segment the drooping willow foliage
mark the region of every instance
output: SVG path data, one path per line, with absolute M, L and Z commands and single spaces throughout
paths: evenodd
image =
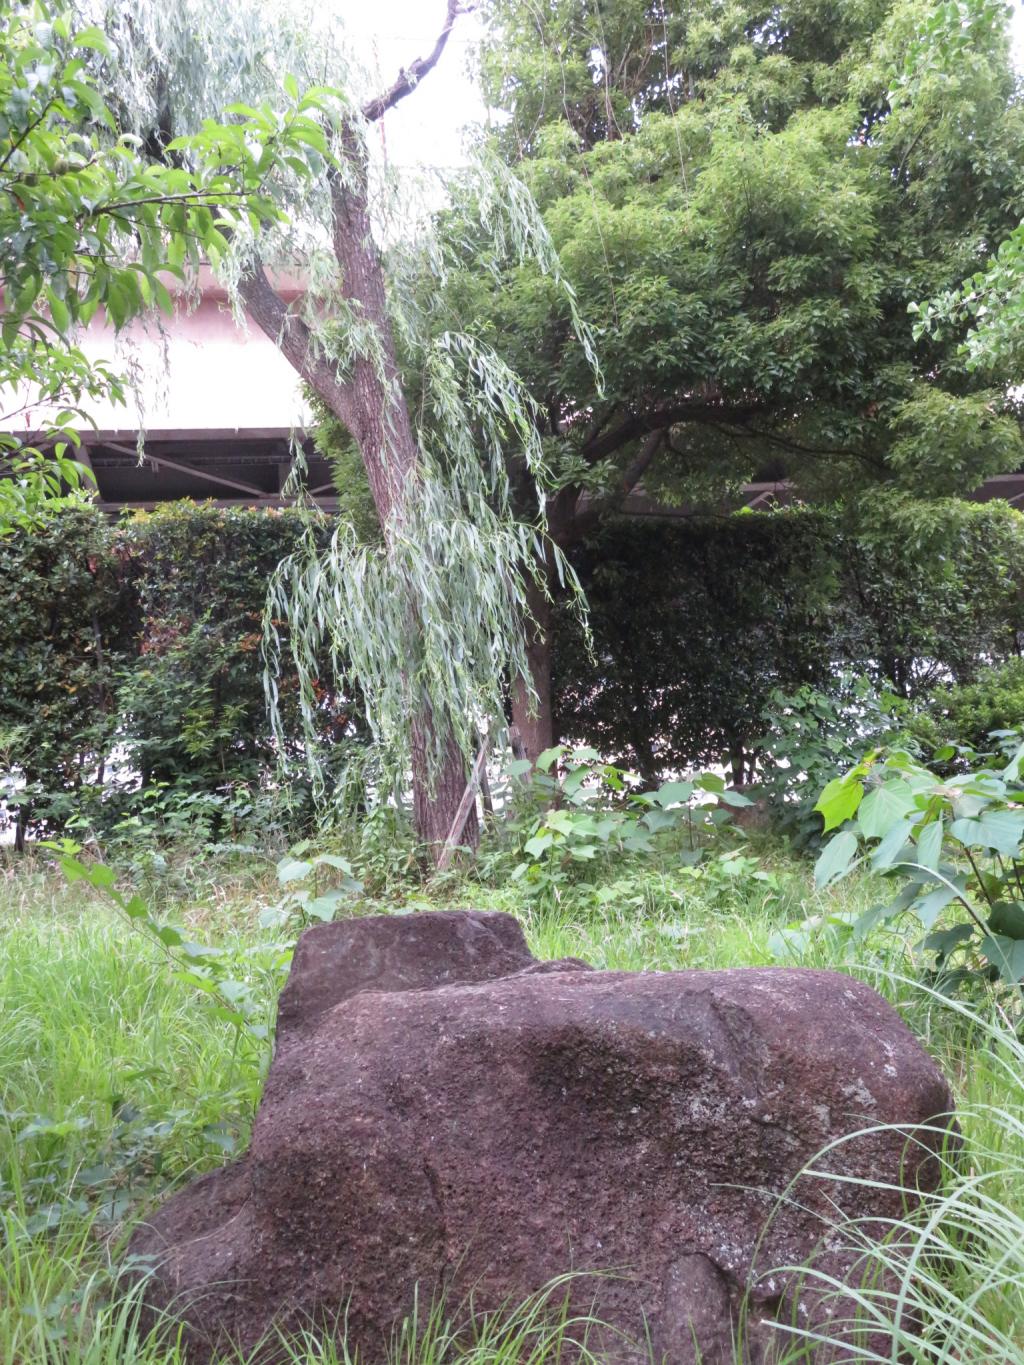
M 179 136 L 233 102 L 274 104 L 313 83 L 335 87 L 339 114 L 325 159 L 339 176 L 357 181 L 365 157 L 371 168 L 371 209 L 378 239 L 388 244 L 388 306 L 400 360 L 416 402 L 409 402 L 420 458 L 378 546 L 361 543 L 348 525 L 338 525 L 326 551 L 310 527 L 300 549 L 281 564 L 270 582 L 264 637 L 270 710 L 277 724 L 277 678 L 285 648 L 297 667 L 311 770 L 319 775 L 316 715 L 326 681 L 320 673 L 326 647 L 338 682 L 360 688 L 374 741 L 375 789 L 383 794 L 402 786 L 411 766 L 411 720 L 425 720 L 430 772 L 436 776 L 452 738 L 468 756 L 482 731 L 501 727 L 509 679 L 530 676 L 526 653 L 528 581 L 545 591 L 544 559 L 568 583 L 583 616 L 583 593 L 546 534 L 545 499 L 550 483 L 532 401 L 512 370 L 491 348 L 453 328 L 439 333 L 432 310 L 447 275 L 449 252 L 437 216 L 425 211 L 421 186 L 407 186 L 370 152 L 357 103 L 367 92 L 336 25 L 309 10 L 256 3 L 227 6 L 207 0 L 140 0 L 129 16 L 106 0 L 79 0 L 93 16 L 102 18 L 125 54 L 113 78 L 129 123 L 144 138 L 164 124 Z M 317 357 L 328 359 L 342 383 L 360 359 L 383 378 L 385 366 L 378 329 L 342 297 L 338 263 L 330 248 L 331 204 L 324 184 L 296 178 L 277 187 L 289 210 L 289 225 L 248 240 L 237 233 L 218 268 L 237 304 L 238 281 L 255 256 L 267 267 L 303 271 L 307 289 L 299 307 Z M 593 348 L 545 227 L 528 192 L 503 165 L 483 152 L 462 173 L 458 193 L 474 205 L 487 259 L 495 270 L 530 260 L 567 294 L 577 339 L 596 369 Z M 523 515 L 522 486 L 532 489 L 532 510 Z M 516 508 L 508 470 L 516 470 Z
M 502 360 L 468 337 L 447 332 L 426 351 L 422 368 L 424 425 L 419 428 L 421 459 L 414 491 L 389 529 L 387 545 L 362 543 L 351 527 L 340 523 L 325 551 L 310 531 L 299 550 L 281 564 L 271 580 L 265 635 L 273 715 L 277 714 L 276 678 L 285 647 L 298 673 L 314 778 L 319 770 L 315 748 L 320 700 L 317 673 L 326 643 L 338 683 L 358 686 L 367 700 L 367 720 L 377 746 L 368 756 L 376 768 L 375 779 L 385 790 L 401 783 L 410 764 L 409 721 L 412 714 L 444 718 L 448 733 L 467 755 L 479 742 L 479 732 L 501 728 L 508 678 L 530 676 L 524 641 L 530 617 L 526 596 L 528 578 L 547 591 L 540 566 L 546 558 L 570 590 L 582 618 L 584 602 L 576 576 L 545 536 L 544 505 L 546 470 L 528 399 Z M 514 515 L 506 461 L 511 453 L 527 466 L 538 497 L 532 521 Z M 444 757 L 442 726 L 431 726 L 429 758 L 436 773 Z M 287 643 L 283 644 L 277 622 L 288 624 Z

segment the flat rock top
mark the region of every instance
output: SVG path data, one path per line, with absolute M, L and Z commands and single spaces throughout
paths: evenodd
M 422 914 L 365 917 L 315 926 L 303 932 L 296 947 L 289 978 L 278 1003 L 277 1048 L 289 1046 L 314 1030 L 322 1015 L 358 992 L 369 990 L 398 992 L 495 978 L 516 973 L 536 963 L 517 920 L 507 914 L 475 911 L 445 911 Z

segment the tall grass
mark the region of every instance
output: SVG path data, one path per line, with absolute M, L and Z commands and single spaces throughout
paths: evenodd
M 902 1216 L 886 1220 L 881 1238 L 879 1220 L 845 1220 L 831 1230 L 830 1243 L 845 1248 L 860 1264 L 854 1284 L 840 1284 L 813 1263 L 797 1269 L 805 1286 L 832 1303 L 834 1314 L 827 1330 L 811 1331 L 794 1324 L 784 1361 L 802 1361 L 819 1351 L 825 1359 L 915 1365 L 1013 1365 L 1024 1360 L 1024 1044 L 1012 1020 L 937 997 L 915 982 L 904 982 L 955 1016 L 972 1042 L 962 1080 L 958 1118 L 964 1140 L 943 1145 L 939 1185 Z M 830 1159 L 840 1141 L 820 1154 L 804 1175 L 833 1180 Z M 851 1180 L 865 1187 L 899 1193 L 898 1188 L 867 1180 Z
M 240 1042 L 231 1026 L 215 1018 L 198 992 L 169 973 L 166 962 L 92 898 L 41 873 L 0 883 L 0 1365 L 182 1365 L 175 1342 L 139 1331 L 135 1296 L 119 1271 L 131 1222 L 172 1183 L 217 1164 L 245 1142 L 266 1067 L 266 1050 Z M 893 1221 L 881 1247 L 855 1222 L 829 1230 L 864 1256 L 865 1282 L 844 1294 L 838 1320 L 822 1341 L 797 1327 L 779 1332 L 779 1360 L 793 1362 L 822 1347 L 845 1361 L 909 1361 L 916 1365 L 1024 1365 L 1024 1047 L 1010 1020 L 935 997 L 907 974 L 908 950 L 901 940 L 880 935 L 859 964 L 836 963 L 827 933 L 803 949 L 803 963 L 855 971 L 888 994 L 943 1063 L 957 1090 L 964 1145 L 944 1162 L 942 1185 L 912 1214 Z M 510 891 L 462 885 L 446 901 L 518 911 L 538 956 L 579 955 L 600 967 L 622 969 L 737 966 L 769 962 L 772 931 L 792 918 L 871 902 L 871 884 L 857 882 L 814 898 L 802 869 L 780 866 L 771 882 L 724 888 L 660 874 L 631 879 L 546 908 L 517 902 Z M 573 1359 L 572 1349 L 595 1352 L 590 1321 L 564 1315 L 564 1283 L 528 1303 L 474 1322 L 439 1305 L 422 1305 L 395 1338 L 391 1365 L 512 1365 L 552 1365 Z M 269 941 L 258 925 L 258 891 L 239 887 L 226 914 L 222 902 L 194 901 L 179 907 L 179 917 L 213 928 L 227 921 L 221 937 L 246 951 Z M 309 1338 L 288 1343 L 295 1365 L 355 1365 L 343 1345 Z M 824 1294 L 837 1290 L 812 1263 L 800 1270 Z

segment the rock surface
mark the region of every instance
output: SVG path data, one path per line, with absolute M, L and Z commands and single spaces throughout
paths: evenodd
M 938 1069 L 888 1005 L 873 990 L 842 975 L 799 969 L 746 969 L 639 974 L 592 971 L 580 962 L 537 963 L 511 916 L 447 912 L 315 926 L 301 937 L 280 1008 L 277 1049 L 246 1157 L 172 1196 L 133 1238 L 131 1251 L 154 1258 L 147 1303 L 184 1319 L 190 1360 L 203 1362 L 230 1343 L 248 1351 L 271 1332 L 346 1323 L 349 1341 L 368 1365 L 381 1361 L 391 1332 L 414 1302 L 441 1293 L 454 1310 L 472 1294 L 476 1309 L 516 1303 L 564 1272 L 606 1271 L 570 1280 L 573 1305 L 613 1327 L 591 1342 L 607 1362 L 732 1365 L 734 1322 L 745 1287 L 752 1289 L 746 1348 L 751 1362 L 769 1359 L 773 1317 L 821 1320 L 830 1310 L 769 1270 L 806 1261 L 822 1241 L 833 1206 L 855 1216 L 899 1216 L 902 1196 L 823 1179 L 800 1181 L 794 1203 L 775 1200 L 828 1142 L 872 1124 L 923 1125 L 950 1111 L 952 1098 Z M 890 1132 L 856 1138 L 831 1153 L 827 1170 L 911 1186 L 933 1184 L 937 1165 L 925 1146 Z M 848 1258 L 825 1240 L 818 1264 L 841 1279 L 852 1273 Z

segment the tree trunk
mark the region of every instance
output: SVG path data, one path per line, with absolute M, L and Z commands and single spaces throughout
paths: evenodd
M 241 282 L 240 293 L 251 316 L 354 437 L 358 445 L 387 546 L 393 543 L 409 504 L 416 495 L 420 457 L 398 366 L 380 253 L 373 238 L 368 199 L 365 150 L 352 131 L 347 139 L 354 174 L 343 183 L 337 172 L 330 177 L 334 217 L 332 245 L 340 270 L 343 296 L 356 314 L 375 330 L 379 345 L 375 357 L 357 356 L 344 380 L 339 380 L 335 366 L 317 354 L 307 327 L 284 304 L 260 267 Z M 430 746 L 422 741 L 430 726 L 447 723 L 445 719 L 410 714 L 414 822 L 420 841 L 440 847 L 452 824 L 467 781 L 467 766 L 453 739 L 447 740 L 441 773 L 431 774 L 427 758 Z M 479 839 L 475 816 L 467 825 L 462 841 L 474 845 Z M 416 604 L 410 597 L 409 616 L 416 617 Z
M 412 731 L 413 804 L 415 829 L 420 840 L 430 846 L 435 862 L 448 836 L 467 785 L 467 772 L 464 756 L 452 737 L 447 740 L 440 772 L 431 775 L 428 757 L 429 737 L 424 731 L 421 721 L 415 721 Z M 460 844 L 473 848 L 479 843 L 479 825 L 474 801 L 459 840 Z
M 14 844 L 15 851 L 20 854 L 24 854 L 26 847 L 26 842 L 30 811 L 29 805 L 23 804 L 17 807 Z
M 535 762 L 540 753 L 555 743 L 552 703 L 552 604 L 542 591 L 530 581 L 527 591 L 527 602 L 536 625 L 527 629 L 526 652 L 536 699 L 532 699 L 527 681 L 520 677 L 514 680 L 511 697 L 513 722 L 518 729 L 526 757 Z

